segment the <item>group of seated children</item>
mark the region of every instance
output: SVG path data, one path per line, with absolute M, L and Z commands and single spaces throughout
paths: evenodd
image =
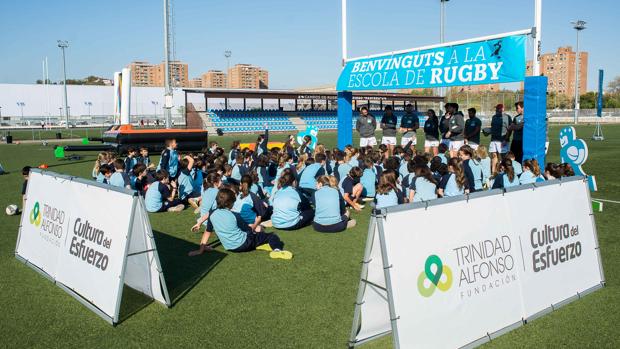
M 427 201 L 442 197 L 451 197 L 488 189 L 503 188 L 573 175 L 570 165 L 548 163 L 543 174 L 535 158 L 518 164 L 511 152 L 507 153 L 494 170 L 484 145 L 476 149 L 464 144 L 455 157 L 449 157 L 446 144 L 440 144 L 438 156 L 415 151 L 411 144 L 394 147 L 393 151 L 386 146 L 337 149 L 329 150 L 319 143 L 312 149 L 306 144 L 297 148 L 292 137 L 280 148 L 266 149 L 267 136 L 259 136 L 254 150 L 241 148 L 238 141 L 234 141 L 228 156 L 214 141 L 204 153 L 178 155 L 176 140 L 168 140 L 158 166 L 150 162 L 147 148 L 141 148 L 139 157 L 134 149 L 129 149 L 126 160 L 116 159 L 113 153 L 100 153 L 93 171 L 93 177 L 98 181 L 116 186 L 134 189 L 144 196 L 148 212 L 181 211 L 189 204 L 200 216 L 192 230 L 205 226 L 199 250 L 193 251 L 192 255 L 209 250 L 207 242 L 212 232 L 216 233 L 227 250 L 240 252 L 259 248 L 269 250 L 273 258 L 291 258 L 290 252 L 283 250 L 283 244 L 275 234 L 266 233 L 264 229 L 271 226 L 283 230 L 295 230 L 311 225 L 318 232 L 330 233 L 341 232 L 356 225 L 355 220 L 350 218 L 347 208 L 360 211 L 369 200 L 378 209 L 408 202 Z

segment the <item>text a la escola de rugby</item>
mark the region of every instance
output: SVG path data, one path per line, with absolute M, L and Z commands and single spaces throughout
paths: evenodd
M 453 50 L 446 64 L 446 51 L 441 51 L 421 53 L 412 53 L 386 58 L 379 58 L 366 61 L 354 62 L 348 80 L 348 88 L 373 87 L 388 88 L 394 86 L 416 86 L 474 82 L 482 82 L 495 81 L 499 79 L 499 72 L 504 62 L 486 62 L 487 58 L 483 47 L 481 45 L 474 54 L 469 47 L 463 49 L 460 57 L 458 50 Z

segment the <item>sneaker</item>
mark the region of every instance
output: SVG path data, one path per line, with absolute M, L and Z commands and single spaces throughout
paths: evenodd
M 189 198 L 188 201 L 189 205 L 194 208 L 197 209 L 199 209 L 199 205 L 197 203 L 197 199 L 195 198 Z
M 348 218 L 350 217 L 350 211 L 348 210 L 347 209 L 344 215 Z
M 374 200 L 374 198 L 370 197 L 366 197 L 361 200 L 364 202 L 369 202 Z
M 347 227 L 346 227 L 347 229 L 352 228 L 356 226 L 356 220 L 354 219 L 350 219 L 347 223 Z
M 166 210 L 169 212 L 178 212 L 182 211 L 185 207 L 183 204 L 179 204 L 179 205 L 171 207 Z
M 270 245 L 267 243 L 268 244 L 263 244 L 256 247 L 256 250 L 269 251 L 269 252 L 273 251 Z
M 272 227 L 273 227 L 272 221 L 270 220 L 266 220 L 268 221 L 261 222 L 261 224 L 262 226 L 267 228 Z
M 279 251 L 273 251 L 269 253 L 270 258 L 277 259 L 281 259 L 290 260 L 293 256 L 293 254 L 289 251 L 277 250 Z

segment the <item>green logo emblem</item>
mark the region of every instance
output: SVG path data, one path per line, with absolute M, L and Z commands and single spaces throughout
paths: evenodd
M 450 288 L 452 284 L 452 271 L 448 266 L 443 264 L 441 259 L 436 255 L 431 255 L 426 259 L 424 271 L 419 275 L 417 284 L 419 293 L 424 297 L 431 297 L 437 288 L 438 289 L 444 292 Z M 427 278 L 431 283 L 429 287 L 426 287 L 424 283 Z M 445 273 L 446 277 L 444 281 L 440 280 Z M 433 273 L 432 266 L 436 266 L 435 270 Z
M 40 224 L 41 226 L 42 216 L 40 213 L 40 207 L 39 202 L 36 202 L 33 209 L 31 211 L 29 217 L 31 225 L 32 224 L 39 228 Z

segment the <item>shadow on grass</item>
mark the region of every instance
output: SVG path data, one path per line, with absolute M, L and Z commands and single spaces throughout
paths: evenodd
M 199 248 L 199 245 L 157 231 L 153 231 L 168 290 L 173 306 L 181 299 L 205 276 L 224 258 L 227 254 L 215 250 L 201 255 L 192 257 L 188 256 L 188 252 Z M 211 247 L 216 247 L 212 243 Z
M 226 256 L 226 254 L 215 250 L 201 255 L 192 257 L 188 256 L 188 252 L 192 250 L 198 249 L 199 245 L 175 237 L 158 231 L 153 231 L 159 257 L 169 295 L 173 306 L 179 301 Z M 147 306 L 154 301 L 149 297 L 125 285 L 123 289 L 123 297 L 120 312 L 120 323 Z M 210 245 L 215 248 L 219 243 Z

